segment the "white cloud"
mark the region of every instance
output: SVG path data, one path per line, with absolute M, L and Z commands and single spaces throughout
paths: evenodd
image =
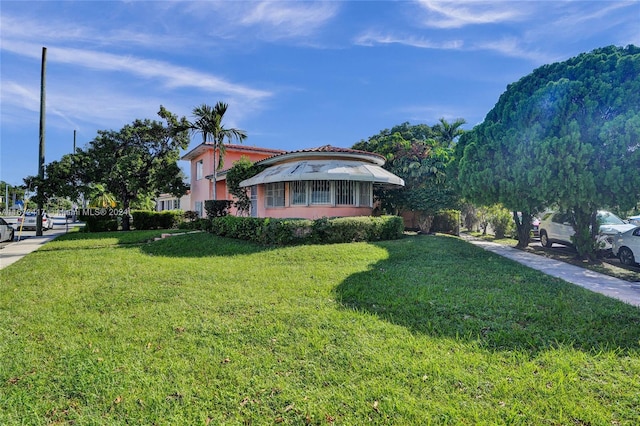
M 400 44 L 419 48 L 453 50 L 458 50 L 462 48 L 464 43 L 460 40 L 453 40 L 441 42 L 435 42 L 426 38 L 411 36 L 395 36 L 389 34 L 385 35 L 373 32 L 368 32 L 358 36 L 354 41 L 355 44 L 365 46 L 372 46 L 378 44 Z
M 84 123 L 98 123 L 105 128 L 113 125 L 120 126 L 130 121 L 131 117 L 140 117 L 140 113 L 153 105 L 158 110 L 161 101 L 152 102 L 147 98 L 143 99 L 114 91 L 110 88 L 104 88 L 96 87 L 91 89 L 91 96 L 79 96 L 77 87 L 63 83 L 61 86 L 47 88 L 46 107 L 47 115 L 51 118 L 57 117 L 72 128 L 81 129 Z M 2 89 L 3 109 L 3 119 L 11 114 L 13 126 L 29 123 L 33 122 L 33 115 L 39 113 L 40 105 L 40 96 L 39 87 L 25 86 L 15 81 L 3 81 Z M 66 125 L 55 120 L 48 120 L 49 124 L 59 127 Z M 28 114 L 21 114 L 17 111 L 28 111 Z
M 470 50 L 481 50 L 492 51 L 504 56 L 508 57 L 525 59 L 538 64 L 551 62 L 557 59 L 557 57 L 551 54 L 542 52 L 538 49 L 532 50 L 519 39 L 512 37 L 504 37 L 506 38 L 484 41 L 479 41 L 470 46 Z
M 54 46 L 47 48 L 47 61 L 62 63 L 100 71 L 123 72 L 147 79 L 159 79 L 166 88 L 179 88 L 188 87 L 254 100 L 269 97 L 272 93 L 232 83 L 213 75 L 188 68 L 174 65 L 167 62 L 87 50 Z M 7 40 L 3 40 L 2 49 L 17 54 L 35 59 L 40 59 L 41 47 L 32 43 L 26 43 Z
M 237 40 L 251 38 L 256 38 L 271 41 L 283 39 L 295 40 L 301 38 L 307 38 L 314 35 L 336 16 L 341 6 L 339 2 L 294 1 L 208 1 L 206 2 L 187 2 L 184 11 L 202 22 L 208 22 L 202 28 L 217 37 L 230 38 Z
M 124 28 L 101 30 L 95 27 L 89 27 L 75 21 L 72 26 L 68 21 L 62 21 L 58 19 L 48 19 L 44 21 L 25 16 L 16 17 L 5 13 L 0 18 L 3 40 L 14 40 L 39 42 L 43 40 L 54 41 L 60 44 L 67 42 L 103 47 L 108 46 L 135 46 L 155 49 L 171 47 L 175 48 L 183 47 L 194 40 L 174 33 L 165 35 L 163 34 L 135 31 Z
M 266 2 L 250 3 L 251 7 L 251 11 L 240 21 L 246 25 L 264 25 L 272 28 L 276 33 L 290 37 L 304 35 L 308 35 L 317 30 L 334 17 L 337 11 L 338 3 L 316 2 L 312 3 L 304 2 L 297 3 L 264 1 Z
M 523 11 L 526 2 L 505 1 L 495 2 L 445 1 L 419 0 L 419 2 L 429 13 L 425 24 L 430 27 L 446 29 L 449 28 L 460 28 L 468 25 L 489 24 L 517 20 L 523 17 Z

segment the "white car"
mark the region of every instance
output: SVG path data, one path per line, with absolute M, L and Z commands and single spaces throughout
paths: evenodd
M 627 219 L 630 224 L 632 224 L 640 226 L 640 215 L 636 215 L 638 216 L 632 216 Z
M 17 220 L 17 228 L 22 227 L 23 230 L 36 230 L 37 224 L 37 214 L 34 212 L 27 212 Z M 42 231 L 53 229 L 53 221 L 51 217 L 46 213 L 42 213 Z
M 7 241 L 13 241 L 15 233 L 15 231 L 13 227 L 9 224 L 2 218 L 0 218 L 0 242 Z
M 613 243 L 613 249 L 612 247 L 613 254 L 619 258 L 621 263 L 627 265 L 632 266 L 640 261 L 640 226 L 638 226 L 615 236 Z
M 570 222 L 570 218 L 567 213 L 553 212 L 547 212 L 543 216 L 539 226 L 540 239 L 541 243 L 544 247 L 551 247 L 555 243 L 571 246 L 572 242 L 571 238 L 575 232 Z M 607 211 L 597 211 L 597 219 L 600 224 L 598 239 L 597 240 L 601 250 L 607 251 L 612 249 L 612 245 L 616 234 L 627 231 L 636 227 L 636 225 L 626 223 L 621 219 L 612 213 Z

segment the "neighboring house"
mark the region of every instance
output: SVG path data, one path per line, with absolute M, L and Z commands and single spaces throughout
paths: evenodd
M 156 211 L 177 210 L 181 210 L 185 211 L 190 210 L 191 197 L 189 189 L 186 194 L 181 197 L 177 197 L 171 194 L 161 194 L 155 199 L 156 205 Z
M 184 210 L 192 210 L 198 212 L 200 217 L 205 217 L 204 201 L 213 199 L 213 179 L 214 161 L 217 168 L 217 186 L 216 191 L 218 200 L 232 200 L 233 196 L 227 191 L 225 175 L 227 170 L 232 167 L 233 163 L 246 156 L 252 163 L 285 152 L 281 150 L 254 147 L 242 145 L 226 144 L 223 159 L 223 167 L 218 169 L 217 164 L 219 152 L 209 143 L 202 143 L 184 155 L 181 160 L 190 161 L 190 182 L 191 194 L 189 205 L 182 208 Z
M 316 219 L 326 217 L 367 216 L 373 213 L 373 185 L 386 185 L 400 188 L 404 185 L 404 180 L 382 168 L 386 160 L 380 155 L 368 152 L 334 147 L 327 145 L 318 148 L 284 153 L 256 162 L 267 168 L 253 177 L 241 182 L 240 186 L 248 188 L 251 192 L 252 205 L 251 217 L 298 218 Z

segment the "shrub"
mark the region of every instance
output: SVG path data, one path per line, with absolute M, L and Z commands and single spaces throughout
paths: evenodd
M 431 231 L 445 233 L 453 235 L 459 235 L 460 221 L 460 210 L 440 210 L 435 216 L 432 224 Z
M 306 243 L 338 243 L 358 241 L 372 241 L 394 239 L 401 237 L 404 229 L 404 224 L 402 218 L 395 216 L 367 217 L 332 218 L 322 218 L 314 221 L 306 219 L 286 219 L 239 217 L 227 215 L 211 218 L 211 232 L 217 235 L 251 241 L 267 245 L 288 245 Z
M 212 228 L 212 222 L 210 219 L 206 218 L 201 218 L 195 220 L 191 222 L 183 222 L 182 226 L 183 225 L 187 225 L 189 230 L 190 229 L 197 230 L 201 230 L 209 232 L 211 232 Z
M 151 211 L 132 211 L 133 221 L 133 226 L 138 230 L 163 229 L 167 229 L 176 228 L 183 220 L 184 216 L 184 212 L 180 210 L 170 210 L 161 212 Z
M 79 221 L 85 222 L 84 232 L 95 232 L 118 231 L 118 221 L 116 216 L 108 214 L 107 209 L 100 209 L 96 208 L 94 209 L 83 209 L 81 214 L 78 217 Z
M 507 235 L 512 236 L 515 225 L 513 221 L 513 217 L 511 213 L 500 205 L 494 205 L 489 210 L 489 214 L 488 221 L 491 225 L 494 231 L 495 238 L 500 239 L 504 238 Z
M 197 220 L 199 217 L 199 215 L 197 211 L 193 211 L 189 210 L 184 212 L 184 220 L 191 222 Z
M 228 200 L 206 200 L 204 204 L 205 210 L 209 218 L 221 217 L 228 215 L 228 212 L 233 203 L 232 201 Z

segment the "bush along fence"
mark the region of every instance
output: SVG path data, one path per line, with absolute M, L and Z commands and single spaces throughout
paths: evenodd
M 165 229 L 177 228 L 185 219 L 185 212 L 181 210 L 167 210 L 162 212 L 150 211 L 132 211 L 133 222 L 133 226 L 138 230 Z
M 341 243 L 363 241 L 375 241 L 395 239 L 402 237 L 404 230 L 404 223 L 401 217 L 396 216 L 325 218 L 315 220 L 301 219 L 285 219 L 240 217 L 228 215 L 202 219 L 186 224 L 187 228 L 205 230 L 219 236 L 246 240 L 265 245 L 287 245 L 317 243 Z
M 78 215 L 78 219 L 86 224 L 83 229 L 86 232 L 94 232 L 117 231 L 119 227 L 120 219 L 118 215 L 111 209 L 97 208 L 88 208 L 82 210 L 81 214 Z

